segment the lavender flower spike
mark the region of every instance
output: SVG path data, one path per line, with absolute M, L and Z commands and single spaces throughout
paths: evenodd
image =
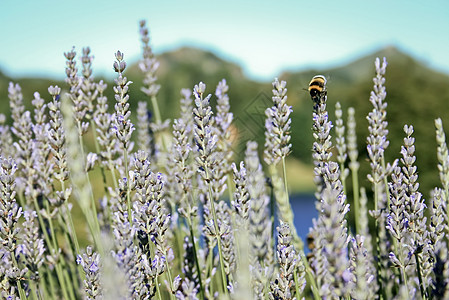
M 118 139 L 123 145 L 125 151 L 129 151 L 129 148 L 131 144 L 131 135 L 135 128 L 134 127 L 130 120 L 131 112 L 129 109 L 129 102 L 128 104 L 129 97 L 128 93 L 129 85 L 133 82 L 126 80 L 128 79 L 122 75 L 126 67 L 126 63 L 123 59 L 124 55 L 118 50 L 115 55 L 116 59 L 113 65 L 115 72 L 118 73 L 118 77 L 119 78 L 115 79 L 116 86 L 114 86 L 115 98 L 117 102 L 114 107 L 115 107 L 114 124 L 114 131 Z
M 85 253 L 77 256 L 77 263 L 81 265 L 84 271 L 86 279 L 84 280 L 84 284 L 86 299 L 93 300 L 102 298 L 102 289 L 100 283 L 100 257 L 98 253 L 94 252 L 91 246 L 88 246 Z
M 280 161 L 282 157 L 286 157 L 291 152 L 290 135 L 290 127 L 291 123 L 290 114 L 293 112 L 292 107 L 287 105 L 287 96 L 286 81 L 280 81 L 276 78 L 272 84 L 273 86 L 273 95 L 272 99 L 274 104 L 271 108 L 267 108 L 265 112 L 267 118 L 265 124 L 266 129 L 265 134 L 265 148 L 264 155 L 265 162 L 269 165 L 276 164 Z

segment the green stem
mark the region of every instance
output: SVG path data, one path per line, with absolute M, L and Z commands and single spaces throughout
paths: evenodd
M 216 235 L 218 249 L 219 255 L 220 267 L 223 284 L 223 292 L 225 293 L 226 297 L 228 299 L 227 281 L 225 272 L 224 267 L 224 261 L 222 251 L 221 238 L 219 234 L 218 219 L 216 215 L 216 213 L 212 189 L 210 182 L 210 180 L 209 171 L 207 167 L 205 167 L 206 178 L 207 178 L 209 190 L 209 199 L 211 206 L 211 208 L 213 219 Z
M 39 300 L 43 299 L 41 294 L 39 281 L 35 282 L 33 282 L 34 287 L 35 291 L 35 298 L 36 296 L 38 300 Z
M 377 280 L 379 291 L 378 289 L 379 299 L 387 299 L 386 296 L 386 292 L 384 288 L 383 287 L 383 278 L 382 274 L 381 257 L 380 245 L 379 226 L 379 222 L 377 218 L 376 218 L 375 222 L 376 242 L 377 261 L 376 266 Z M 374 210 L 377 211 L 378 209 L 379 194 L 378 187 L 379 189 L 378 183 L 374 183 L 374 203 L 375 207 Z
M 155 115 L 156 123 L 162 123 L 161 116 L 157 100 L 155 95 L 152 95 L 150 98 L 151 100 Z
M 301 259 L 305 267 L 306 274 L 309 280 L 308 281 L 311 286 L 312 293 L 315 300 L 320 300 L 321 298 L 319 294 L 319 290 L 312 270 L 306 257 L 303 249 L 300 249 L 301 255 Z
M 154 112 L 155 117 L 156 121 L 156 124 L 162 124 L 162 120 L 161 116 L 160 111 L 157 100 L 155 95 L 153 95 L 149 98 L 151 98 L 151 101 Z M 162 144 L 162 150 L 165 151 L 168 149 L 167 144 L 168 144 L 166 140 L 164 139 L 166 138 L 162 131 L 161 133 L 160 131 L 161 142 Z
M 230 204 L 233 200 L 233 189 L 232 189 L 234 182 L 233 183 L 233 178 L 231 173 L 228 173 L 227 176 L 227 182 L 228 192 L 229 202 Z
M 89 190 L 92 209 L 95 213 L 93 220 L 94 224 L 94 229 L 95 227 L 98 232 L 100 232 L 100 227 L 98 221 L 98 217 L 96 214 L 96 204 L 93 192 L 93 190 L 88 173 L 86 171 L 86 176 L 87 186 Z M 84 149 L 84 144 L 82 136 L 81 127 L 80 121 L 78 119 L 78 135 L 80 146 L 81 155 L 83 162 L 85 165 L 86 157 Z
M 64 268 L 60 265 L 64 264 L 64 260 L 61 260 L 58 255 L 58 259 L 55 267 L 59 283 L 61 284 L 61 288 L 65 299 L 69 299 L 69 292 L 73 287 L 70 282 L 66 282 L 64 275 Z M 58 245 L 54 228 L 52 219 L 48 217 L 48 223 L 50 227 L 50 231 L 52 239 L 53 247 L 52 253 L 58 253 L 57 249 L 59 249 L 59 245 Z M 51 216 L 50 215 L 48 201 L 46 201 L 45 204 L 47 212 L 47 215 Z M 67 286 L 68 283 L 70 287 L 70 290 Z M 70 299 L 74 300 L 71 297 L 70 298 Z
M 182 225 L 179 226 L 181 227 L 177 227 L 175 231 L 174 229 L 174 240 L 176 244 L 177 252 L 178 250 L 177 256 L 175 253 L 175 257 L 183 257 L 183 235 L 184 231 L 181 229 Z M 182 261 L 180 260 L 176 260 L 176 265 L 180 270 L 182 267 Z M 172 214 L 170 215 L 174 216 L 176 213 L 175 209 L 172 209 Z
M 155 279 L 156 285 L 156 289 L 158 297 L 159 300 L 162 300 L 162 298 L 159 286 L 158 277 L 157 275 Z
M 59 282 L 61 286 L 62 294 L 63 292 L 64 299 L 69 299 L 69 296 L 67 290 L 66 282 L 63 275 L 63 271 L 61 268 L 60 264 L 57 262 L 55 266 L 56 272 L 58 279 Z
M 75 256 L 74 254 L 75 258 L 77 254 L 80 254 L 80 248 L 76 233 L 73 221 L 68 205 L 67 201 L 65 204 L 64 202 L 64 204 L 66 212 L 65 219 L 69 221 L 65 221 L 66 224 L 67 222 L 69 227 L 68 230 L 69 234 L 71 239 L 72 240 L 75 247 Z
M 31 292 L 28 294 L 31 295 L 32 299 L 35 300 L 40 299 L 39 294 L 39 292 L 36 285 L 36 284 L 37 283 L 32 280 L 30 280 L 30 284 Z
M 67 267 L 66 265 L 63 269 L 63 274 L 64 278 L 69 286 L 72 288 L 68 289 L 70 297 L 71 300 L 75 300 L 76 299 L 73 287 L 72 280 L 71 282 L 68 272 Z
M 417 254 L 415 250 L 415 254 L 414 252 L 416 262 L 418 277 L 419 281 L 419 285 L 422 298 L 423 299 L 425 300 L 426 298 L 426 294 L 424 288 L 422 275 L 418 253 Z
M 406 290 L 407 297 L 409 295 L 408 282 L 406 272 L 404 267 L 401 267 L 401 273 L 402 279 L 404 283 Z
M 312 288 L 313 297 L 317 300 L 321 299 L 317 285 L 316 281 L 311 268 L 306 258 L 304 251 L 304 244 L 298 235 L 294 226 L 293 220 L 288 220 L 289 225 L 290 225 L 295 244 L 298 249 L 296 250 L 299 252 L 305 268 L 306 273 Z M 287 180 L 286 169 L 286 165 L 285 156 L 283 156 L 282 159 L 283 175 L 284 179 L 284 183 L 286 198 L 286 204 L 290 205 L 289 201 Z M 275 169 L 272 167 L 272 177 L 277 175 L 274 174 Z M 299 298 L 299 293 L 298 296 Z
M 54 239 L 52 240 L 48 234 L 45 224 L 42 217 L 38 203 L 36 197 L 33 197 L 33 201 L 35 209 L 37 213 L 39 223 L 45 239 L 50 255 L 57 253 L 56 249 L 56 244 L 55 235 L 52 224 L 51 219 L 47 220 L 49 221 L 51 235 Z M 60 283 L 63 294 L 66 300 L 67 298 L 68 300 L 68 296 L 64 280 L 63 279 L 60 268 L 59 269 L 59 264 L 57 261 L 55 267 L 59 283 Z M 47 208 L 47 212 L 48 210 L 48 202 L 46 202 Z
M 209 289 L 210 294 L 213 295 L 213 282 L 211 278 L 212 274 L 213 264 L 213 249 L 212 245 L 209 245 L 209 248 L 207 260 L 207 269 L 206 267 L 207 273 L 207 278 L 210 278 Z
M 166 268 L 169 284 L 170 292 L 169 290 L 170 298 L 171 299 L 175 299 L 175 295 L 174 297 L 172 290 L 173 292 L 173 282 L 170 270 L 170 266 L 169 265 L 168 260 L 165 260 Z M 167 253 L 164 253 L 164 256 L 167 257 Z
M 293 273 L 295 285 L 296 297 L 296 299 L 299 299 L 300 295 L 299 286 L 297 270 L 296 267 Z
M 340 163 L 340 178 L 343 188 L 343 192 L 346 196 L 347 195 L 346 178 L 345 174 L 345 170 L 344 163 Z
M 25 292 L 22 287 L 21 285 L 21 281 L 19 279 L 17 282 L 17 288 L 19 292 L 20 299 L 22 300 L 26 300 L 27 298 Z M 11 259 L 12 257 L 13 265 L 18 268 L 18 263 L 15 257 L 14 252 L 13 250 L 10 255 Z
M 69 232 L 69 228 L 67 226 L 67 222 L 59 212 L 58 217 L 59 224 L 63 230 L 63 234 L 67 244 L 72 252 L 72 257 L 76 258 L 79 253 L 79 247 L 77 251 L 75 243 L 71 238 L 71 236 Z M 81 274 L 81 270 L 82 270 L 80 265 L 74 264 L 76 262 L 72 260 L 72 263 L 69 263 L 70 273 L 66 274 L 68 275 L 72 274 L 72 278 L 66 281 L 73 287 L 69 291 L 72 295 L 74 291 L 79 291 L 78 278 L 78 274 Z M 67 269 L 66 261 L 62 259 L 63 269 L 65 272 Z M 77 268 L 78 266 L 78 272 Z
M 95 218 L 92 215 L 90 210 L 86 209 L 85 207 L 81 207 L 82 210 L 87 222 L 88 227 L 94 241 L 94 243 L 98 251 L 103 258 L 104 253 L 102 244 L 101 243 L 100 234 L 97 230 L 97 228 L 95 224 L 95 220 L 94 222 L 91 220 Z
M 274 193 L 273 180 L 273 176 L 271 176 L 271 184 L 272 182 L 270 189 L 270 214 L 271 230 L 271 234 L 272 238 L 276 233 L 275 228 L 275 210 L 276 206 L 275 203 L 276 201 Z M 272 248 L 274 248 L 274 240 L 272 239 Z
M 90 177 L 88 172 L 86 172 L 87 179 L 90 187 L 91 195 L 91 206 L 95 221 L 95 225 L 98 232 L 101 232 L 100 226 L 98 220 L 98 216 L 96 206 L 96 202 L 93 195 L 93 191 L 91 187 L 91 184 Z
M 100 147 L 98 143 L 97 136 L 97 132 L 95 123 L 92 119 L 90 122 L 92 129 L 93 138 L 94 140 L 95 150 L 97 154 L 100 154 Z M 102 177 L 103 183 L 104 191 L 107 195 L 108 192 L 107 185 L 107 180 L 106 178 L 104 166 L 101 164 L 100 165 L 100 169 Z
M 67 200 L 64 204 L 66 212 L 66 214 L 62 218 L 69 221 L 64 223 L 68 223 L 70 236 L 75 246 L 75 250 L 76 252 L 74 256 L 76 257 L 77 254 L 80 254 L 80 249 L 79 244 L 76 233 L 73 221 L 69 208 Z M 65 185 L 64 181 L 61 180 L 61 191 L 64 192 L 65 190 Z
M 383 155 L 382 154 L 381 166 L 382 164 L 383 174 L 384 172 L 383 180 L 384 182 L 387 200 L 387 206 L 386 208 L 389 213 L 390 211 L 390 194 L 387 177 L 385 165 L 385 159 Z
M 282 156 L 282 160 L 283 176 L 284 182 L 285 192 L 287 203 L 289 203 L 289 196 L 288 187 L 286 171 L 286 167 L 285 156 Z M 289 224 L 292 225 L 293 227 L 293 224 Z
M 50 294 L 48 294 L 49 297 L 44 298 L 46 299 L 50 298 L 51 299 L 55 299 L 56 291 L 55 283 L 54 282 L 53 277 L 49 269 L 47 268 L 45 268 L 45 274 L 47 278 L 48 282 L 50 286 L 50 292 L 46 291 Z M 45 285 L 44 286 L 45 288 Z
M 17 193 L 19 194 L 18 201 L 19 199 L 20 208 L 21 206 L 23 210 L 24 210 L 26 206 L 25 205 L 25 201 L 23 193 Z
M 352 164 L 350 164 L 351 173 L 352 177 L 353 192 L 354 212 L 355 233 L 360 235 L 360 230 L 359 226 L 360 226 L 359 222 L 360 216 L 360 203 L 359 196 L 360 190 L 359 192 L 358 171 L 358 167 Z
M 203 283 L 202 282 L 201 275 L 201 271 L 197 254 L 195 238 L 193 228 L 192 223 L 190 219 L 187 219 L 189 227 L 192 245 L 193 245 L 194 257 L 197 270 L 199 284 L 200 286 L 200 299 L 205 299 Z
M 118 187 L 118 182 L 115 172 L 114 164 L 112 160 L 110 158 L 108 161 L 108 166 L 110 173 L 111 171 L 111 176 L 112 176 L 115 189 L 119 188 Z M 110 156 L 109 154 L 108 156 Z
M 126 145 L 125 144 L 123 145 L 124 149 L 124 157 L 125 171 L 125 175 L 127 179 L 126 187 L 127 189 L 126 194 L 127 192 L 127 204 L 128 216 L 128 220 L 130 224 L 131 227 L 132 225 L 132 212 L 131 201 L 129 183 L 129 179 L 128 157 L 128 152 L 126 148 Z

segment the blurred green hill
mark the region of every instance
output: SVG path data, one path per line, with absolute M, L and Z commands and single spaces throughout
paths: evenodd
M 439 185 L 437 166 L 434 118 L 441 117 L 446 129 L 449 133 L 449 76 L 430 69 L 424 64 L 393 47 L 389 47 L 340 67 L 325 69 L 312 69 L 295 72 L 286 72 L 280 75 L 280 79 L 287 81 L 289 104 L 293 106 L 292 129 L 293 157 L 297 159 L 298 170 L 305 173 L 309 185 L 297 185 L 296 189 L 311 189 L 311 150 L 312 140 L 311 127 L 312 103 L 306 89 L 311 78 L 318 73 L 328 77 L 328 106 L 331 120 L 335 120 L 334 113 L 335 102 L 339 101 L 344 109 L 344 118 L 347 118 L 346 109 L 351 106 L 356 109 L 358 142 L 360 154 L 361 172 L 365 174 L 369 171 L 366 150 L 367 123 L 366 116 L 372 108 L 368 98 L 373 85 L 372 78 L 375 74 L 374 63 L 375 57 L 386 57 L 388 62 L 386 80 L 390 147 L 386 151 L 386 157 L 389 162 L 400 157 L 400 148 L 404 135 L 402 128 L 406 124 L 414 125 L 415 130 L 417 163 L 422 192 L 427 196 L 430 189 Z M 225 77 L 230 88 L 229 93 L 234 120 L 233 125 L 234 150 L 238 160 L 242 157 L 246 141 L 250 139 L 258 141 L 261 149 L 264 139 L 264 110 L 271 105 L 271 82 L 255 82 L 247 78 L 237 64 L 222 59 L 211 52 L 190 48 L 182 48 L 159 55 L 160 66 L 157 75 L 161 88 L 158 97 L 163 118 L 173 119 L 179 115 L 180 88 L 191 88 L 200 81 L 207 83 L 207 92 L 213 93 L 218 82 Z M 21 84 L 26 104 L 30 105 L 34 92 L 38 91 L 45 100 L 50 98 L 47 91 L 49 84 L 67 88 L 66 84 L 62 81 L 34 78 L 9 78 L 0 71 L 0 112 L 9 115 L 9 107 L 7 95 L 8 82 L 13 81 Z M 129 80 L 133 81 L 130 90 L 131 109 L 135 111 L 138 101 L 147 100 L 145 96 L 140 90 L 142 86 L 142 76 L 136 64 L 131 64 L 125 73 Z M 109 80 L 107 96 L 110 100 L 110 109 L 113 107 L 113 82 Z M 367 185 L 366 175 L 360 175 L 362 184 Z M 95 76 L 95 60 L 93 66 Z

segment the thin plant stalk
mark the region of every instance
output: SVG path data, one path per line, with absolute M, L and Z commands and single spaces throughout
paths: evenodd
M 390 193 L 389 189 L 388 182 L 387 174 L 386 173 L 384 177 L 383 175 L 383 182 L 385 186 L 387 202 L 387 207 L 388 213 L 390 210 Z M 382 169 L 385 170 L 386 170 L 385 158 L 383 154 L 382 157 L 381 161 Z
M 318 288 L 312 270 L 306 257 L 304 253 L 303 243 L 298 236 L 295 229 L 294 224 L 291 224 L 291 228 L 293 235 L 294 240 L 296 240 L 295 245 L 299 245 L 301 246 L 298 250 L 301 255 L 301 259 L 305 267 L 306 273 L 309 279 L 309 283 L 311 284 L 313 296 L 315 300 L 319 300 L 320 298 Z M 286 166 L 285 155 L 282 158 L 282 164 L 284 181 L 285 193 L 287 197 L 287 203 L 288 201 L 288 188 L 287 183 Z M 296 271 L 295 269 L 294 275 L 295 283 L 297 291 L 297 296 L 299 296 L 298 289 L 298 280 Z M 299 243 L 298 241 L 299 238 Z
M 26 300 L 27 298 L 25 292 L 22 287 L 19 281 L 17 285 L 17 286 L 19 293 L 20 299 L 22 300 Z M 16 261 L 15 255 L 12 254 L 10 255 L 13 261 L 14 266 L 18 267 L 17 259 Z
M 166 267 L 167 271 L 167 275 L 170 288 L 169 294 L 171 299 L 176 299 L 171 291 L 173 290 L 173 282 L 170 270 L 170 268 L 168 260 L 165 260 Z M 167 253 L 164 253 L 164 256 L 167 256 Z
M 158 275 L 155 279 L 156 283 L 156 290 L 158 297 L 159 300 L 162 300 L 162 298 L 159 286 Z
M 67 212 L 66 217 L 66 218 L 68 221 L 70 236 L 75 246 L 75 249 L 76 253 L 80 253 L 80 248 L 74 225 L 68 205 L 67 201 L 64 205 Z
M 400 270 L 402 279 L 405 286 L 407 295 L 409 294 L 408 286 L 408 282 L 406 273 L 405 268 L 401 268 Z
M 359 189 L 358 172 L 358 167 L 354 166 L 351 163 L 349 167 L 351 169 L 351 173 L 353 190 L 354 213 L 355 233 L 358 234 L 360 233 L 359 225 L 360 211 Z
M 48 280 L 50 287 L 50 291 L 49 293 L 47 289 L 47 295 L 52 295 L 48 298 L 54 299 L 54 295 L 56 295 L 56 289 L 53 277 L 50 273 L 50 270 L 48 269 L 47 268 L 44 274 L 45 274 Z
M 299 286 L 298 277 L 297 270 L 296 267 L 293 273 L 295 285 L 296 297 L 299 297 L 301 293 L 300 294 Z
M 63 274 L 64 278 L 66 281 L 68 286 L 72 286 L 72 288 L 68 289 L 70 298 L 71 300 L 75 300 L 76 299 L 72 283 L 69 276 L 67 267 L 64 267 L 63 270 Z
M 200 287 L 200 293 L 201 299 L 205 299 L 204 293 L 204 289 L 201 276 L 201 270 L 199 265 L 199 261 L 198 259 L 196 245 L 194 232 L 192 223 L 190 219 L 187 219 L 192 244 L 195 262 L 195 263 L 197 270 L 198 279 Z
M 74 253 L 74 257 L 75 256 L 79 253 L 80 253 L 80 249 L 79 244 L 74 225 L 72 217 L 69 208 L 68 203 L 69 202 L 65 201 L 64 206 L 67 213 L 62 216 L 64 220 L 68 223 L 70 236 L 75 246 L 75 249 L 76 253 Z M 63 180 L 60 180 L 61 188 L 62 191 L 65 191 L 65 184 Z
M 86 178 L 86 182 L 88 186 L 89 192 L 90 193 L 91 207 L 94 213 L 94 218 L 93 224 L 98 232 L 100 232 L 100 227 L 97 216 L 96 211 L 96 202 L 94 197 L 92 185 L 88 173 L 86 172 L 85 174 Z M 79 135 L 79 140 L 81 155 L 82 158 L 85 159 L 84 143 L 83 140 L 81 133 Z M 80 128 L 80 125 L 77 127 Z
M 97 138 L 97 131 L 95 123 L 92 119 L 90 122 L 92 128 L 92 132 L 93 136 L 95 149 L 96 153 L 100 153 L 100 149 Z M 105 194 L 106 193 L 108 192 L 107 187 L 107 182 L 104 165 L 100 164 L 100 170 L 102 177 Z
M 223 283 L 223 291 L 225 294 L 227 298 L 228 296 L 227 283 L 226 274 L 224 268 L 224 263 L 222 251 L 221 238 L 217 235 L 217 244 L 218 248 L 220 265 L 221 275 Z M 210 184 L 208 184 L 209 190 L 209 197 L 211 205 L 211 209 L 213 217 L 215 232 L 218 234 L 219 232 L 218 223 L 217 221 L 218 219 L 216 215 L 215 205 L 214 204 L 212 188 Z M 206 178 L 210 178 L 209 173 L 210 172 L 207 166 L 205 168 Z
M 349 163 L 348 165 L 351 172 L 352 182 L 353 198 L 354 208 L 355 234 L 365 234 L 360 232 L 360 206 L 361 204 L 359 199 L 360 191 L 359 185 L 358 172 L 360 165 L 358 161 L 358 156 L 357 141 L 356 130 L 355 109 L 352 107 L 348 108 L 347 127 L 348 128 L 347 133 L 346 141 L 347 143 L 346 147 L 347 155 L 349 158 Z
M 37 282 L 31 281 L 30 283 L 32 292 L 30 293 L 32 297 L 32 299 L 40 300 L 41 298 L 40 292 L 39 290 L 39 286 Z
M 58 260 L 55 267 L 57 272 L 58 279 L 63 289 L 63 293 L 71 293 L 70 290 L 72 290 L 73 286 L 70 281 L 66 281 L 66 277 L 64 275 L 66 269 L 61 267 L 64 263 L 64 260 L 59 260 L 58 258 Z M 57 248 L 59 248 L 55 233 L 54 226 L 51 218 L 49 218 L 48 221 L 52 238 L 53 248 L 53 252 L 55 253 Z M 46 202 L 46 204 L 47 214 L 50 215 L 49 212 L 48 202 Z M 66 296 L 65 295 L 66 299 L 68 298 L 67 294 Z M 69 286 L 70 288 L 67 287 Z
M 420 263 L 418 255 L 419 254 L 415 252 L 414 254 L 416 262 L 417 271 L 419 283 L 419 286 L 422 299 L 426 300 L 427 299 L 423 284 L 422 271 L 421 273 Z
M 382 267 L 380 259 L 380 246 L 379 227 L 379 223 L 378 218 L 375 219 L 376 245 L 376 252 L 379 259 L 377 261 L 376 265 L 377 281 L 379 288 L 378 292 L 380 300 L 381 299 L 387 299 L 386 296 L 385 291 L 383 288 L 384 285 L 383 282 L 384 279 L 382 275 Z M 378 189 L 378 183 L 374 183 L 374 204 L 375 206 L 374 210 L 377 211 L 378 209 L 379 194 Z
M 130 193 L 129 180 L 127 182 L 127 192 L 126 190 L 127 196 L 127 201 L 128 219 L 131 226 L 132 224 L 132 206 Z M 126 148 L 124 147 L 124 155 L 125 173 L 127 177 L 129 173 L 128 160 L 128 152 Z
M 162 124 L 162 121 L 160 111 L 158 104 L 157 99 L 155 95 L 153 95 L 149 98 L 151 99 L 152 106 L 154 110 L 156 122 L 156 124 Z M 168 147 L 168 142 L 166 141 L 166 137 L 163 131 L 160 134 L 161 139 L 162 149 L 163 151 L 167 151 Z
M 39 223 L 41 228 L 44 235 L 44 238 L 51 254 L 56 253 L 56 245 L 54 240 L 49 238 L 50 237 L 47 231 L 41 214 L 37 213 Z M 61 273 L 61 269 L 59 267 L 59 262 L 58 264 L 57 262 L 55 267 L 59 283 L 60 283 L 63 294 L 66 299 L 68 299 L 67 289 L 63 278 Z M 33 201 L 36 212 L 40 211 L 38 203 L 36 197 L 34 197 Z M 56 237 L 53 230 L 52 225 L 50 225 L 50 232 L 52 233 L 52 237 Z M 49 221 L 50 224 L 52 223 L 50 219 Z
M 114 184 L 114 188 L 117 189 L 118 189 L 118 180 L 116 175 L 115 172 L 114 164 L 113 164 L 112 160 L 109 159 L 108 162 L 108 168 L 111 174 L 113 180 L 112 180 Z

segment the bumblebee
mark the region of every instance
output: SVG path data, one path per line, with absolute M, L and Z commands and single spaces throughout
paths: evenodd
M 307 260 L 308 260 L 310 264 L 314 258 L 313 250 L 316 248 L 315 241 L 315 237 L 313 233 L 314 232 L 309 232 L 308 236 L 307 234 L 307 239 L 306 239 L 308 247 L 310 251 L 311 252 L 307 253 Z
M 321 92 L 325 91 L 325 86 L 327 82 L 326 78 L 322 75 L 317 75 L 315 76 L 314 76 L 309 84 L 309 86 L 308 90 L 312 98 L 313 99 L 317 98 L 321 93 Z

